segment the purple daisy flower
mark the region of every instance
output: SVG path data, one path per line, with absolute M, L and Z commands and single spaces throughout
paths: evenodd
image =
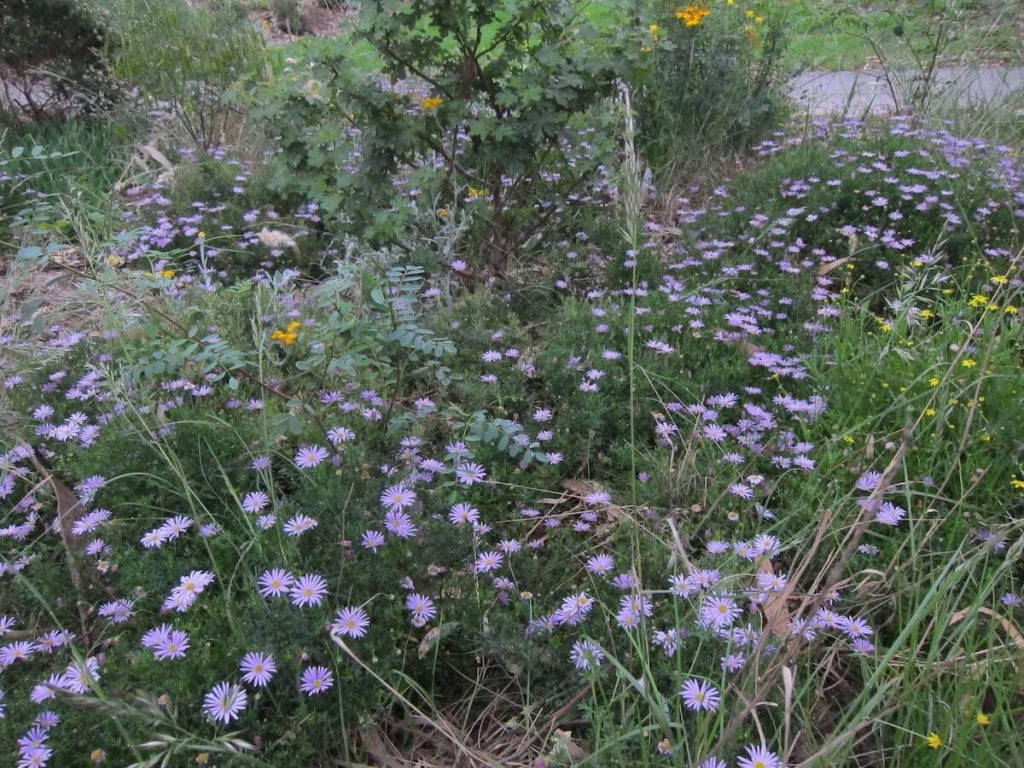
M 576 668 L 582 670 L 588 670 L 600 666 L 604 660 L 605 655 L 601 648 L 591 641 L 586 639 L 578 640 L 574 643 L 570 652 L 570 659 Z
M 266 508 L 270 503 L 270 498 L 265 492 L 259 491 L 253 491 L 246 494 L 242 501 L 241 506 L 244 511 L 250 513 L 254 514 L 259 512 Z
M 738 768 L 781 768 L 781 762 L 778 756 L 763 746 L 753 745 L 749 745 L 745 747 L 748 756 L 739 758 L 738 764 Z
M 20 750 L 17 768 L 43 768 L 48 762 L 53 753 L 51 749 L 43 745 L 26 747 Z
M 243 682 L 259 687 L 265 687 L 273 677 L 277 670 L 275 661 L 271 655 L 257 652 L 249 652 L 241 659 L 240 668 Z
M 488 573 L 496 570 L 500 568 L 503 562 L 504 557 L 501 553 L 494 551 L 487 551 L 478 556 L 474 564 L 474 570 L 478 573 Z
M 479 511 L 466 502 L 459 502 L 452 506 L 448 517 L 449 521 L 455 525 L 474 524 L 479 520 Z
M 614 558 L 608 554 L 600 554 L 589 558 L 586 562 L 586 569 L 591 573 L 598 575 L 605 575 L 611 572 L 615 568 Z
M 301 446 L 297 451 L 294 459 L 296 466 L 302 469 L 306 469 L 315 468 L 328 458 L 328 450 L 324 447 L 319 445 Z
M 432 619 L 438 614 L 433 600 L 426 596 L 416 593 L 407 596 L 405 603 L 407 609 L 412 615 L 412 621 L 415 626 L 422 626 Z
M 313 518 L 303 514 L 298 514 L 289 519 L 284 526 L 284 531 L 288 534 L 294 537 L 298 537 L 304 533 L 317 527 L 318 521 Z
M 248 701 L 247 694 L 244 689 L 237 685 L 221 682 L 205 695 L 203 710 L 212 720 L 226 724 L 237 719 L 242 711 L 246 708 Z
M 189 646 L 188 634 L 180 630 L 172 629 L 154 646 L 154 658 L 161 661 L 184 658 Z
M 316 606 L 321 604 L 328 591 L 326 582 L 319 574 L 308 574 L 297 578 L 289 592 L 292 604 L 297 607 Z
M 360 606 L 342 608 L 337 612 L 335 620 L 331 625 L 331 633 L 348 637 L 359 639 L 366 635 L 370 623 L 369 614 Z
M 312 696 L 317 695 L 329 689 L 333 686 L 333 676 L 331 672 L 328 668 L 321 666 L 313 666 L 305 669 L 302 674 L 300 681 L 300 690 L 308 696 Z
M 291 573 L 283 569 L 272 569 L 263 573 L 259 579 L 260 593 L 263 597 L 276 597 L 286 594 L 289 590 L 294 582 L 294 578 Z
M 680 693 L 686 707 L 694 711 L 715 712 L 720 704 L 720 692 L 708 682 L 689 679 L 684 684 Z
M 385 516 L 385 527 L 387 531 L 400 538 L 411 538 L 416 534 L 417 529 L 408 515 L 403 512 L 397 511 L 388 511 Z
M 475 463 L 461 463 L 456 468 L 456 476 L 459 483 L 469 486 L 484 481 L 486 477 L 486 470 L 482 465 Z
M 567 624 L 574 626 L 583 622 L 592 610 L 595 603 L 594 598 L 584 592 L 565 597 L 555 615 L 555 623 L 560 624 Z
M 733 600 L 727 597 L 709 596 L 702 605 L 700 611 L 701 619 L 707 624 L 718 629 L 730 628 L 740 616 L 741 610 Z
M 388 488 L 381 494 L 380 499 L 381 504 L 386 509 L 393 512 L 398 512 L 412 506 L 417 498 L 415 492 L 402 485 L 397 485 Z
M 368 530 L 363 533 L 361 540 L 361 543 L 363 547 L 374 552 L 385 543 L 385 538 L 383 533 L 373 530 Z

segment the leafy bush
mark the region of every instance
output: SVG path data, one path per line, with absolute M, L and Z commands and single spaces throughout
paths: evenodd
M 301 35 L 309 32 L 309 23 L 297 0 L 272 0 L 271 8 L 276 18 L 278 26 L 288 34 Z
M 645 48 L 650 59 L 647 77 L 637 96 L 641 138 L 650 161 L 656 166 L 694 163 L 696 150 L 705 155 L 746 149 L 780 123 L 785 110 L 785 73 L 783 64 L 785 11 L 773 3 L 728 3 L 680 5 L 657 3 Z
M 597 167 L 591 152 L 572 152 L 572 139 L 584 116 L 597 125 L 607 118 L 594 109 L 612 93 L 614 80 L 628 70 L 630 58 L 615 58 L 597 38 L 596 28 L 581 20 L 577 3 L 418 0 L 413 3 L 382 1 L 365 4 L 356 36 L 372 45 L 389 85 L 378 75 L 361 71 L 348 56 L 350 46 L 344 41 L 316 41 L 303 49 L 304 66 L 287 67 L 279 78 L 254 96 L 254 113 L 283 147 L 275 188 L 290 194 L 309 194 L 356 233 L 397 241 L 416 215 L 400 202 L 412 189 L 430 218 L 443 217 L 465 202 L 482 214 L 478 240 L 485 244 L 485 262 L 500 271 L 508 262 L 515 246 L 543 225 L 549 214 L 536 206 L 546 193 L 573 189 Z
M 114 73 L 132 87 L 138 88 L 145 104 L 155 109 L 169 111 L 177 124 L 196 145 L 205 148 L 223 142 L 232 129 L 232 121 L 239 114 L 229 98 L 231 89 L 239 79 L 261 65 L 263 52 L 262 38 L 233 5 L 217 3 L 207 7 L 193 7 L 182 0 L 121 0 L 116 6 L 116 39 L 111 53 Z
M 62 119 L 79 112 L 90 110 L 110 99 L 115 93 L 103 54 L 106 32 L 100 18 L 86 5 L 73 0 L 0 0 L 0 83 L 3 89 L 0 116 L 18 116 L 34 121 Z

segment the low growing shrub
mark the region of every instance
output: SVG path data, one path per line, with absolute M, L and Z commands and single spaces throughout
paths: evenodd
M 218 3 L 205 7 L 194 7 L 181 0 L 119 0 L 114 14 L 116 35 L 111 53 L 114 73 L 131 88 L 136 88 L 144 104 L 155 110 L 168 112 L 191 141 L 203 149 L 222 142 L 232 130 L 239 111 L 229 98 L 232 87 L 241 78 L 261 66 L 264 48 L 261 35 L 234 6 Z
M 111 99 L 116 93 L 103 53 L 106 42 L 106 30 L 102 18 L 87 5 L 76 0 L 0 0 L 0 87 L 3 91 L 0 107 L 0 120 L 16 118 L 34 121 L 59 120 L 80 112 L 89 111 Z

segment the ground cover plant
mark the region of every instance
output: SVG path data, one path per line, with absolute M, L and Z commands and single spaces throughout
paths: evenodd
M 260 132 L 236 147 L 173 138 L 130 159 L 103 206 L 56 182 L 72 148 L 31 149 L 32 130 L 0 158 L 11 269 L 59 268 L 79 281 L 78 314 L 56 321 L 5 295 L 0 384 L 0 743 L 15 765 L 205 765 L 728 766 L 1013 766 L 1022 747 L 1020 513 L 1024 502 L 1021 275 L 1024 170 L 1017 147 L 906 118 L 759 128 L 741 167 L 714 181 L 646 170 L 668 147 L 650 145 L 650 63 L 660 56 L 680 67 L 678 42 L 731 18 L 716 34 L 733 46 L 759 13 L 742 3 L 652 9 L 631 19 L 629 62 L 608 63 L 637 80 L 565 102 L 566 115 L 513 110 L 512 143 L 475 147 L 466 119 L 497 129 L 484 66 L 465 87 L 481 98 L 456 105 L 457 65 L 500 29 L 566 73 L 577 59 L 565 37 L 533 37 L 493 8 L 430 2 L 456 44 L 416 26 L 377 29 L 378 40 L 436 63 L 393 84 L 340 68 L 348 60 L 335 41 L 302 45 L 309 58 L 275 62 L 271 80 L 239 83 Z M 509 254 L 495 246 L 495 196 L 516 222 L 543 222 Z M 91 191 L 110 181 L 111 154 L 97 152 L 81 182 Z M 523 61 L 495 73 L 547 104 Z M 583 168 L 577 183 L 562 187 L 537 152 Z M 544 7 L 507 2 L 501 12 L 535 20 Z M 551 126 L 525 141 L 515 132 L 536 123 Z M 375 147 L 378 178 L 360 177 Z M 677 91 L 679 105 L 695 96 L 691 80 Z M 333 119 L 353 119 L 343 137 Z

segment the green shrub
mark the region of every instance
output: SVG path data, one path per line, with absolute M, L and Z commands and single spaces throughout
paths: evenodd
M 487 266 L 501 271 L 518 245 L 542 225 L 546 217 L 537 215 L 536 203 L 548 189 L 572 189 L 598 165 L 593 149 L 572 157 L 571 140 L 583 121 L 594 127 L 610 117 L 597 107 L 612 94 L 616 78 L 630 72 L 632 47 L 600 42 L 597 28 L 580 18 L 579 2 L 482 2 L 423 0 L 410 3 L 383 1 L 365 4 L 357 35 L 375 50 L 383 75 L 361 71 L 350 56 L 352 46 L 344 40 L 316 41 L 303 48 L 306 66 L 287 66 L 277 80 L 255 94 L 253 112 L 283 149 L 274 187 L 281 192 L 315 198 L 347 228 L 363 236 L 395 243 L 417 216 L 407 203 L 412 188 L 434 221 L 464 204 L 480 213 L 479 232 Z
M 0 83 L 0 119 L 18 116 L 35 121 L 61 119 L 75 113 L 91 109 L 112 96 L 114 91 L 102 53 L 105 35 L 102 23 L 89 9 L 72 0 L 0 0 L 0 69 L 4 70 Z
M 271 8 L 275 15 L 279 27 L 288 34 L 299 35 L 309 33 L 309 23 L 297 0 L 272 0 Z
M 680 6 L 661 3 L 654 14 L 646 49 L 650 58 L 648 76 L 637 97 L 641 136 L 651 163 L 657 166 L 682 162 L 691 165 L 697 151 L 706 155 L 744 149 L 778 125 L 784 111 L 785 83 L 782 58 L 785 12 L 768 6 L 757 12 L 744 5 Z
M 178 125 L 194 143 L 205 148 L 224 141 L 238 112 L 228 99 L 231 88 L 240 78 L 261 64 L 263 47 L 261 36 L 232 5 L 215 4 L 208 8 L 193 8 L 181 0 L 122 0 L 117 11 L 116 45 L 112 52 L 114 73 L 132 87 L 138 88 L 143 101 L 151 107 L 169 111 Z

